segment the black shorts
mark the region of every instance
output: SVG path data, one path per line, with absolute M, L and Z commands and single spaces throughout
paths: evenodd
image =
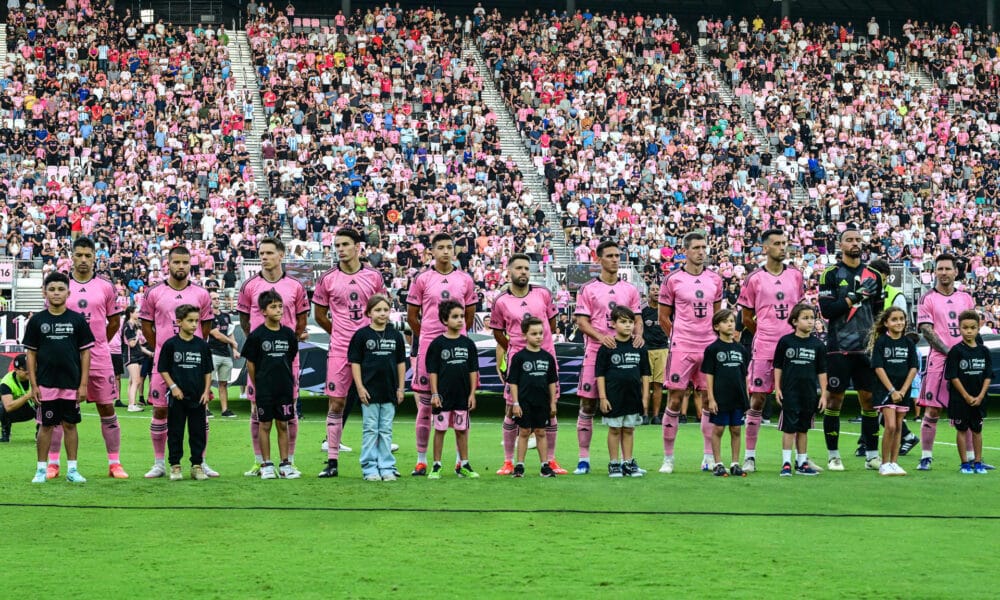
M 521 428 L 526 429 L 537 429 L 549 427 L 550 415 L 550 410 L 548 406 L 539 405 L 521 404 L 522 416 L 514 419 L 515 423 Z
M 149 377 L 152 373 L 154 364 L 153 357 L 145 356 L 145 357 L 142 363 L 142 369 L 141 367 L 140 377 L 144 378 Z
M 38 409 L 38 417 L 42 425 L 49 427 L 60 425 L 62 423 L 77 424 L 81 422 L 82 418 L 80 407 L 78 402 L 71 400 L 51 400 L 42 402 Z
M 116 354 L 111 354 L 111 358 L 113 366 L 115 376 L 118 377 L 122 376 L 124 373 L 124 368 L 123 357 L 121 353 Z
M 848 388 L 852 388 L 856 391 L 865 391 L 869 392 L 874 388 L 875 377 L 867 355 L 859 352 L 846 353 L 842 352 L 829 352 L 827 356 L 828 391 L 836 393 L 844 393 Z
M 962 432 L 970 430 L 976 433 L 982 432 L 985 411 L 981 405 L 976 407 L 968 405 L 961 397 L 954 396 L 950 398 L 948 411 L 950 420 L 955 429 Z
M 798 401 L 794 398 L 790 398 L 787 396 L 783 398 L 782 409 L 778 424 L 779 430 L 785 433 L 807 433 L 813 425 L 816 410 L 819 404 L 814 400 L 809 407 L 809 402 Z
M 258 420 L 262 422 L 270 422 L 276 420 L 287 422 L 292 420 L 295 416 L 295 410 L 294 401 L 290 399 L 281 401 L 269 399 L 263 399 L 257 398 L 255 402 L 257 411 Z

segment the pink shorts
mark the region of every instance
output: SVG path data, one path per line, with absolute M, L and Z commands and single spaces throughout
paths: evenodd
M 949 399 L 948 383 L 943 371 L 929 371 L 925 373 L 922 380 L 922 384 L 919 396 L 917 400 L 917 405 L 925 407 L 934 407 L 943 409 L 947 408 Z
M 697 390 L 705 390 L 707 383 L 705 375 L 700 370 L 703 360 L 703 353 L 687 352 L 672 350 L 668 356 L 665 381 L 664 385 L 666 389 L 676 391 L 687 390 L 689 382 Z
M 446 431 L 450 428 L 456 431 L 467 431 L 469 428 L 469 414 L 467 410 L 457 411 L 444 411 L 432 416 L 435 431 Z
M 596 383 L 596 355 L 593 359 L 585 358 L 580 373 L 577 393 L 578 397 L 590 399 L 595 399 L 599 398 L 599 394 Z
M 169 397 L 167 387 L 165 381 L 158 372 L 154 372 L 150 377 L 149 398 L 150 403 L 155 407 L 169 407 Z
M 353 378 L 350 364 L 346 356 L 329 355 L 327 362 L 326 387 L 326 394 L 329 397 L 340 398 L 346 398 L 353 382 Z
M 426 348 L 425 351 L 419 354 L 412 362 L 412 370 L 411 387 L 414 392 L 423 392 L 429 394 L 430 390 L 429 376 L 426 371 Z
M 909 407 L 905 406 L 897 405 L 884 405 L 876 408 L 883 410 L 891 410 L 897 413 L 901 413 L 905 414 L 905 413 L 909 412 Z
M 95 403 L 103 405 L 108 405 L 112 404 L 119 399 L 119 389 L 117 384 L 117 380 L 113 372 L 105 373 L 97 373 L 91 372 L 88 381 L 88 387 L 87 402 Z
M 40 400 L 43 402 L 58 400 L 62 400 L 77 401 L 78 390 L 74 389 L 52 388 L 39 385 L 39 390 Z
M 749 365 L 748 376 L 749 385 L 748 389 L 750 393 L 761 393 L 768 394 L 774 392 L 774 383 L 773 360 L 757 359 L 752 359 Z

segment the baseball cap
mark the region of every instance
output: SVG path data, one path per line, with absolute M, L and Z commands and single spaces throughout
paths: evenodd
M 22 369 L 27 370 L 27 364 L 26 355 L 22 353 L 16 356 L 13 361 L 13 367 L 16 369 Z

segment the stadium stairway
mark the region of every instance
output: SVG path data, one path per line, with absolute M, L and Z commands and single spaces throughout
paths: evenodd
M 779 156 L 779 151 L 771 142 L 766 133 L 754 124 L 753 109 L 751 105 L 738 102 L 724 74 L 716 67 L 698 43 L 693 45 L 696 55 L 696 61 L 698 65 L 712 70 L 715 78 L 719 85 L 719 95 L 721 100 L 729 106 L 738 105 L 740 110 L 750 127 L 750 132 L 761 148 L 767 148 L 775 159 Z M 816 203 L 809 196 L 807 190 L 797 180 L 792 191 L 792 206 L 799 207 Z M 772 172 L 775 168 L 773 164 L 767 170 Z
M 6 24 L 0 24 L 0 65 L 6 65 L 7 61 L 7 28 Z
M 574 261 L 572 249 L 567 245 L 562 226 L 562 214 L 561 207 L 551 201 L 543 175 L 529 153 L 527 145 L 510 111 L 499 92 L 490 70 L 474 42 L 468 38 L 463 41 L 463 57 L 474 61 L 477 71 L 484 81 L 482 99 L 490 110 L 497 114 L 502 153 L 509 156 L 514 160 L 523 176 L 523 181 L 543 210 L 551 231 L 551 245 L 553 256 L 553 263 L 557 265 L 569 265 Z
M 909 61 L 907 70 L 910 76 L 910 82 L 918 87 L 921 91 L 940 93 L 939 86 L 932 76 L 918 63 L 914 61 Z M 948 109 L 949 115 L 953 115 L 959 107 L 956 104 L 954 99 L 949 94 Z
M 45 309 L 45 303 L 42 291 L 43 276 L 41 269 L 32 268 L 28 272 L 26 277 L 18 274 L 15 279 L 15 284 L 12 288 L 12 295 L 11 310 L 19 312 L 37 312 Z

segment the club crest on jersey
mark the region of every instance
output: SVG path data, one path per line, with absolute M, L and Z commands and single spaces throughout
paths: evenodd
M 264 341 L 262 344 L 262 350 L 266 352 L 268 352 L 272 350 L 273 346 L 272 342 L 268 341 Z
M 534 366 L 532 362 L 530 361 L 525 361 L 522 366 L 523 371 L 528 372 L 532 371 Z
M 425 376 L 421 376 L 420 379 L 420 383 L 423 385 L 427 385 L 428 383 L 428 378 Z
M 593 386 L 589 383 L 585 383 L 583 386 L 584 391 L 588 392 L 591 391 L 592 387 Z
M 264 410 L 262 407 L 258 407 L 257 409 L 257 413 L 259 417 L 263 417 L 264 415 Z
M 525 312 L 522 318 L 522 321 L 527 319 L 531 317 L 532 316 L 531 313 Z
M 54 416 L 54 411 L 46 411 L 45 415 L 46 419 L 52 419 Z
M 728 358 L 728 354 L 725 352 L 718 352 L 716 356 L 717 361 L 721 362 L 725 362 Z
M 612 364 L 617 365 L 621 364 L 622 360 L 621 356 L 616 354 L 611 356 L 611 360 Z
M 160 397 L 160 393 L 159 390 L 152 390 L 151 393 L 151 397 L 155 399 L 157 399 Z
M 835 388 L 839 387 L 840 382 L 838 377 L 831 377 L 829 380 L 829 386 L 833 388 Z
M 679 382 L 680 380 L 680 375 L 675 373 L 671 375 L 671 381 L 675 383 Z
M 356 302 L 359 298 L 359 293 L 355 292 L 352 291 L 349 295 L 349 297 L 352 302 Z
M 762 378 L 758 378 L 760 377 L 754 379 L 754 385 L 757 386 L 761 386 L 763 385 L 763 381 Z
M 376 349 L 378 343 L 374 340 L 367 340 L 366 343 L 366 347 L 368 350 L 372 350 Z
M 327 386 L 328 390 L 332 392 L 335 391 L 336 387 L 335 383 L 334 382 L 330 382 Z
M 85 299 L 80 299 L 77 303 L 78 308 L 83 309 L 87 308 L 88 304 L 87 300 Z
M 450 298 L 450 293 L 448 290 L 445 290 L 441 291 L 441 298 L 442 300 L 446 300 Z
M 180 352 L 175 352 L 174 355 L 174 361 L 178 363 L 183 362 L 184 355 Z
M 891 357 L 893 352 L 891 348 L 885 348 L 884 351 L 884 356 L 885 358 L 889 358 Z
M 41 331 L 43 334 L 47 334 L 51 331 L 51 327 L 48 323 L 43 323 L 41 326 Z
M 113 375 L 109 375 L 108 378 L 108 383 L 113 384 L 116 382 L 116 377 Z

